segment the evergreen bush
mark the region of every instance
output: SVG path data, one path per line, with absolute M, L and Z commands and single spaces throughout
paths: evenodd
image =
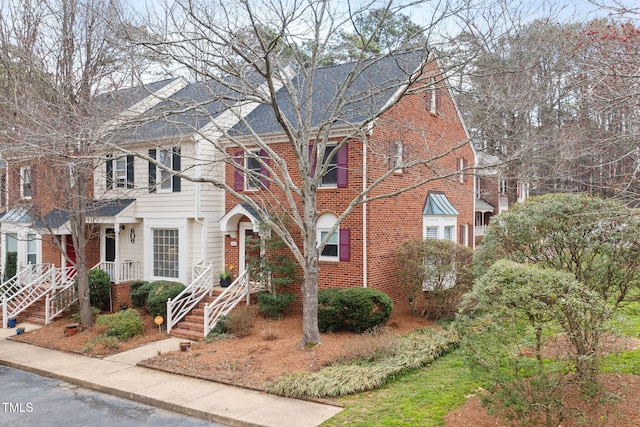
M 347 330 L 358 333 L 363 332 L 373 327 L 386 324 L 390 317 L 393 306 L 393 302 L 389 296 L 375 289 L 359 288 L 335 289 L 326 289 L 318 291 L 318 320 L 320 332 L 326 332 L 340 330 Z
M 87 272 L 90 298 L 91 305 L 102 310 L 108 309 L 110 300 L 110 287 L 111 281 L 108 273 L 100 269 L 92 269 Z
M 291 293 L 287 293 L 275 294 L 266 292 L 257 294 L 257 303 L 259 312 L 263 317 L 275 320 L 281 318 L 288 309 L 290 304 L 295 300 L 295 295 Z
M 133 307 L 146 307 L 147 300 L 151 287 L 151 283 L 147 281 L 138 280 L 130 283 L 130 296 Z
M 158 281 L 154 282 L 151 282 L 147 302 L 148 311 L 151 315 L 155 316 L 159 315 L 166 319 L 167 313 L 167 308 L 166 303 L 169 298 L 174 299 L 185 287 L 182 283 L 170 281 Z
M 99 316 L 96 322 L 97 325 L 105 325 L 109 328 L 105 332 L 106 336 L 116 337 L 121 340 L 126 340 L 134 336 L 144 334 L 144 325 L 139 313 L 133 309 L 128 309 L 112 314 Z

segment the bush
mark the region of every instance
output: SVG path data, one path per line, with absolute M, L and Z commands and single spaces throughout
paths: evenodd
M 8 280 L 15 276 L 17 272 L 17 252 L 7 252 L 6 255 L 4 281 Z
M 115 337 L 121 340 L 126 340 L 134 336 L 144 334 L 144 325 L 138 312 L 133 309 L 128 309 L 112 314 L 99 316 L 96 322 L 96 325 L 106 325 L 108 328 L 103 335 Z
M 363 332 L 373 327 L 386 324 L 390 317 L 393 306 L 393 302 L 389 296 L 375 289 L 358 287 L 345 289 L 326 289 L 318 291 L 318 320 L 320 332 L 326 332 L 340 330 L 347 330 L 359 333 Z
M 130 283 L 130 294 L 132 305 L 135 307 L 146 307 L 148 295 L 151 288 L 151 283 L 146 281 L 142 281 L 134 281 Z
M 90 269 L 87 273 L 91 305 L 103 309 L 108 309 L 108 305 L 110 301 L 110 285 L 111 281 L 109 275 L 104 271 L 100 269 Z
M 151 283 L 147 301 L 148 312 L 154 316 L 159 315 L 166 319 L 167 311 L 166 303 L 169 298 L 174 299 L 185 287 L 182 283 L 169 281 L 157 281 Z
M 229 313 L 226 318 L 225 325 L 227 332 L 231 333 L 237 337 L 240 338 L 248 336 L 255 322 L 256 313 L 254 307 L 249 307 L 245 306 L 236 309 Z
M 267 292 L 257 294 L 257 303 L 259 312 L 263 317 L 271 319 L 280 319 L 288 309 L 290 304 L 295 300 L 295 295 L 290 293 L 274 294 Z

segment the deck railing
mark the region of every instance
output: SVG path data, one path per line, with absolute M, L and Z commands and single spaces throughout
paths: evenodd
M 138 280 L 142 278 L 142 266 L 140 261 L 127 260 L 123 261 L 101 261 L 95 266 L 92 268 L 99 268 L 105 271 L 109 276 L 111 281 L 116 284 L 123 282 L 129 282 L 133 280 Z

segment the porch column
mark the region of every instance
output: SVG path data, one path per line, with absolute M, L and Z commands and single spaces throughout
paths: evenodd
M 115 246 L 114 269 L 113 273 L 114 277 L 114 284 L 120 284 L 120 269 L 119 256 L 120 250 L 119 246 L 120 246 L 119 242 L 120 230 L 120 224 L 115 224 L 114 228 L 115 240 Z

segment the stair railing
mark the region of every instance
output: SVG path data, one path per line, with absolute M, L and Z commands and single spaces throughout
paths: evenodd
M 77 291 L 75 281 L 77 273 L 75 267 L 68 267 L 64 268 L 57 268 L 52 271 L 52 280 L 51 293 L 46 295 L 45 314 L 45 322 L 47 325 L 57 316 L 78 300 Z
M 7 329 L 7 319 L 14 318 L 44 295 L 51 290 L 52 268 L 51 264 L 42 264 L 40 265 L 29 265 L 23 269 L 13 278 L 3 284 L 3 288 L 2 303 L 3 327 Z
M 167 318 L 166 322 L 167 328 L 167 333 L 170 333 L 172 328 L 181 320 L 208 294 L 210 294 L 213 288 L 213 268 L 211 262 L 208 266 L 202 265 L 194 265 L 192 270 L 194 279 L 184 290 L 173 299 L 168 299 L 167 304 Z
M 212 302 L 206 305 L 204 311 L 204 336 L 206 337 L 215 326 L 221 317 L 225 316 L 245 297 L 247 305 L 250 303 L 250 296 L 251 292 L 262 288 L 261 282 L 255 282 L 250 280 L 249 270 L 246 270 Z

